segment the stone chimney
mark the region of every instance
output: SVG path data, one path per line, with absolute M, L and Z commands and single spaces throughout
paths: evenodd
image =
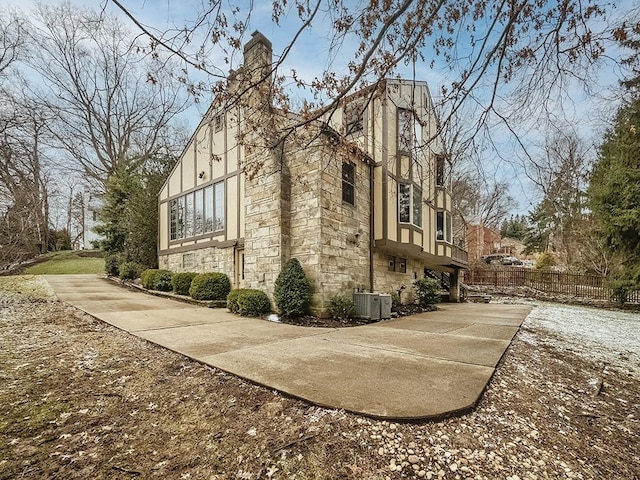
M 290 229 L 290 182 L 285 155 L 279 142 L 279 124 L 282 120 L 277 120 L 272 101 L 273 78 L 272 43 L 257 30 L 244 47 L 244 64 L 238 73 L 240 102 L 242 113 L 244 140 L 244 168 L 247 173 L 244 190 L 245 210 L 245 287 L 263 290 L 272 296 L 275 281 L 283 265 L 289 257 Z
M 252 38 L 245 44 L 244 49 L 243 82 L 242 89 L 252 89 L 247 92 L 249 97 L 248 103 L 253 109 L 257 107 L 265 111 L 271 109 L 272 103 L 272 89 L 273 85 L 272 72 L 273 67 L 272 50 L 272 44 L 262 33 L 256 31 L 252 34 Z

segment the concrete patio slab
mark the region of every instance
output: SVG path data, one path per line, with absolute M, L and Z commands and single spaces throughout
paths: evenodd
M 286 350 L 280 345 L 268 344 L 242 351 L 231 351 L 223 354 L 203 357 L 202 361 L 261 384 L 325 407 L 344 409 L 379 418 L 400 419 L 422 419 L 465 410 L 476 403 L 493 371 L 490 367 L 450 362 L 411 355 L 401 355 L 388 350 L 328 341 L 319 341 L 316 337 L 298 339 L 288 342 Z
M 509 341 L 489 339 L 478 337 L 446 335 L 398 329 L 370 328 L 344 329 L 336 333 L 319 337 L 331 341 L 371 348 L 401 352 L 417 356 L 494 367 L 498 362 L 509 345 Z
M 358 327 L 327 329 L 294 326 L 235 316 L 225 310 L 198 307 L 124 288 L 105 279 L 90 275 L 76 276 L 45 276 L 60 299 L 110 324 L 199 361 L 255 382 L 322 406 L 343 409 L 375 417 L 399 420 L 436 418 L 473 408 L 481 396 L 499 361 L 522 322 L 531 310 L 531 306 L 483 304 L 445 304 L 437 311 Z

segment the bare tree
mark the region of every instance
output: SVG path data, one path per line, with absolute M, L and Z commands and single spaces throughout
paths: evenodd
M 7 68 L 18 60 L 19 53 L 22 49 L 25 38 L 25 33 L 22 20 L 14 13 L 0 10 L 0 76 L 4 73 Z
M 45 88 L 34 87 L 34 93 L 54 118 L 50 126 L 58 148 L 68 156 L 70 166 L 99 188 L 104 189 L 106 180 L 120 166 L 127 162 L 144 162 L 155 156 L 163 156 L 177 151 L 177 142 L 174 128 L 176 117 L 190 104 L 171 70 L 172 62 L 163 61 L 159 55 L 147 55 L 140 44 L 117 18 L 63 3 L 57 6 L 37 6 L 35 19 L 29 26 L 31 47 L 30 66 L 42 78 Z
M 5 105 L 13 105 L 12 114 L 1 119 L 0 156 L 0 220 L 2 224 L 0 239 L 0 261 L 4 264 L 21 260 L 47 251 L 49 223 L 48 175 L 43 156 L 43 140 L 46 136 L 46 128 L 47 120 L 33 104 L 5 97 Z
M 589 171 L 593 159 L 589 155 L 589 149 L 569 127 L 564 130 L 553 132 L 547 137 L 543 153 L 537 158 L 532 158 L 527 173 L 529 178 L 540 194 L 541 199 L 531 216 L 533 226 L 537 228 L 538 234 L 531 237 L 527 243 L 530 250 L 551 250 L 557 252 L 569 266 L 577 262 L 581 235 L 579 230 L 585 219 L 586 190 Z
M 269 72 L 257 80 L 255 76 L 248 76 L 246 88 L 236 89 L 228 102 L 234 102 L 259 82 L 272 80 L 276 106 L 286 112 L 292 105 L 286 88 L 302 90 L 307 101 L 298 110 L 297 122 L 287 124 L 281 135 L 289 135 L 291 130 L 333 111 L 344 97 L 366 85 L 375 85 L 404 66 L 441 67 L 449 80 L 439 93 L 447 107 L 442 126 L 468 102 L 480 105 L 474 120 L 478 127 L 494 122 L 502 123 L 502 129 L 517 134 L 518 123 L 540 109 L 557 110 L 555 102 L 567 96 L 567 89 L 572 81 L 588 86 L 597 62 L 610 58 L 604 51 L 613 38 L 622 36 L 637 26 L 639 12 L 634 8 L 623 23 L 612 22 L 612 4 L 595 0 L 587 1 L 542 2 L 507 0 L 489 3 L 481 0 L 458 2 L 450 0 L 403 0 L 356 3 L 339 0 L 276 1 L 271 4 L 272 21 L 292 32 Z M 193 70 L 206 73 L 213 82 L 213 92 L 222 96 L 229 92 L 226 81 L 227 68 L 235 69 L 252 20 L 254 3 L 217 1 L 203 2 L 193 22 L 164 31 L 145 25 L 118 0 L 106 0 L 123 12 L 151 39 L 150 49 L 171 52 Z M 324 49 L 313 48 L 317 63 L 328 67 L 338 64 L 338 58 L 353 59 L 339 71 L 330 67 L 314 78 L 305 78 L 295 70 L 284 67 L 295 48 L 305 48 L 303 39 L 317 30 L 328 40 Z M 198 84 L 193 82 L 190 89 L 198 92 Z

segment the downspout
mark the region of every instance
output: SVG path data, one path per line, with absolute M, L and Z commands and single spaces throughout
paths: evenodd
M 374 172 L 376 160 L 375 150 L 376 125 L 374 120 L 375 116 L 375 96 L 370 103 L 370 108 L 367 109 L 368 119 L 366 128 L 371 130 L 371 145 L 370 172 L 369 178 L 370 182 L 369 190 L 370 196 L 370 223 L 369 227 L 370 231 L 369 237 L 370 241 L 369 250 L 369 282 L 370 292 L 373 293 L 374 289 L 374 246 L 375 242 L 374 219 Z
M 369 265 L 369 270 L 370 290 L 373 294 L 374 288 L 374 252 L 373 254 L 375 240 L 374 239 L 374 173 L 375 163 L 372 161 L 370 164 L 370 187 L 370 224 L 369 226 L 370 230 Z

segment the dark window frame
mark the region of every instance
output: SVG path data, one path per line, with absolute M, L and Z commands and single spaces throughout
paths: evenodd
M 396 268 L 397 272 L 402 273 L 406 273 L 407 262 L 406 258 L 397 258 L 396 261 Z
M 354 163 L 346 161 L 342 163 L 342 201 L 351 205 L 355 207 L 355 193 L 356 167 Z
M 388 271 L 393 272 L 397 271 L 396 270 L 396 258 L 393 256 L 387 256 L 388 267 Z
M 437 155 L 435 161 L 436 161 L 436 165 L 435 180 L 436 186 L 441 187 L 445 187 L 446 177 L 446 162 L 445 157 L 441 155 Z

